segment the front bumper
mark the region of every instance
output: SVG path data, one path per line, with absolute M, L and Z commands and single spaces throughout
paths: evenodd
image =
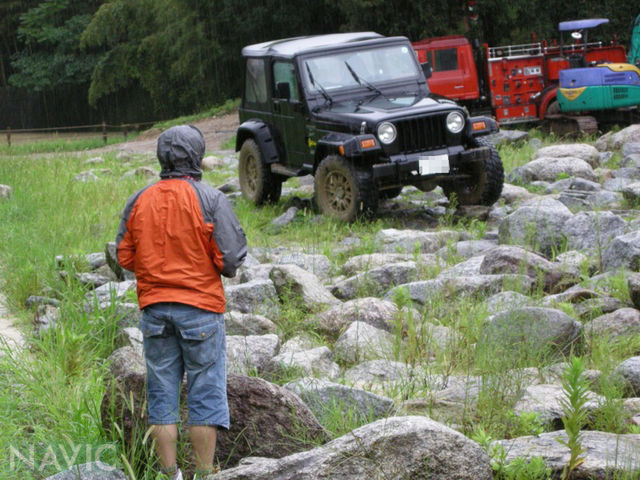
M 491 151 L 489 147 L 480 147 L 454 152 L 445 150 L 433 152 L 404 155 L 404 154 L 392 156 L 388 162 L 373 165 L 373 179 L 379 186 L 396 185 L 406 185 L 444 178 L 451 180 L 458 178 L 465 178 L 469 175 L 465 173 L 470 165 L 483 162 L 490 157 Z M 449 173 L 437 173 L 424 175 L 420 173 L 420 159 L 427 156 L 434 157 L 447 154 L 449 162 Z

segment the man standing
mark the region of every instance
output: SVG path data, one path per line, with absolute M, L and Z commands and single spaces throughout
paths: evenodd
M 229 414 L 226 392 L 226 348 L 224 324 L 225 299 L 221 276 L 233 277 L 246 256 L 247 248 L 245 235 L 226 197 L 219 191 L 200 182 L 205 145 L 203 135 L 195 126 L 183 125 L 169 128 L 158 137 L 157 155 L 162 168 L 159 181 L 137 192 L 129 198 L 124 210 L 116 239 L 118 260 L 121 266 L 135 272 L 139 305 L 144 312 L 139 326 L 143 333 L 147 375 L 148 418 L 162 471 L 168 479 L 182 480 L 182 475 L 176 463 L 176 446 L 178 435 L 180 383 L 186 371 L 188 394 L 187 398 L 189 435 L 194 451 L 198 477 L 212 472 L 217 428 L 229 429 Z

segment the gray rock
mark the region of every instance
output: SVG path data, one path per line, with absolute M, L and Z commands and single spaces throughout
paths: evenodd
M 265 335 L 250 335 L 246 336 L 234 335 L 227 335 L 226 339 L 227 343 L 227 367 L 229 372 L 242 375 L 246 375 L 253 371 L 258 372 L 264 369 L 265 365 L 277 354 L 280 342 L 278 336 L 274 334 L 267 334 Z
M 521 141 L 527 140 L 529 136 L 528 132 L 520 130 L 508 130 L 500 129 L 497 133 L 489 135 L 484 138 L 489 140 L 494 146 L 505 144 L 515 143 Z
M 616 236 L 623 235 L 627 230 L 627 224 L 621 217 L 608 211 L 594 211 L 592 212 L 581 212 L 568 219 L 563 228 L 563 232 L 567 239 L 567 244 L 570 249 L 579 250 L 585 250 L 591 252 L 596 252 L 604 250 Z
M 381 295 L 392 286 L 407 283 L 417 276 L 417 267 L 415 262 L 406 262 L 390 264 L 372 269 L 366 272 L 363 272 L 339 282 L 331 289 L 331 293 L 336 297 L 343 300 L 348 300 L 362 296 L 362 291 L 370 295 Z
M 326 255 L 318 254 L 289 253 L 281 255 L 276 255 L 272 260 L 272 264 L 293 264 L 312 273 L 322 280 L 329 278 L 331 267 L 331 262 Z
M 596 182 L 597 178 L 592 167 L 588 162 L 576 157 L 540 157 L 533 160 L 521 167 L 520 175 L 523 181 L 530 181 L 539 180 L 551 182 L 556 181 L 558 177 L 564 175 L 582 178 Z
M 242 479 L 247 480 L 327 480 L 331 479 L 352 480 L 370 479 L 375 480 L 427 479 L 434 480 L 488 480 L 493 478 L 488 456 L 481 447 L 461 434 L 425 417 L 391 417 L 363 426 L 327 444 L 309 451 L 277 460 L 266 458 L 254 458 L 234 469 L 224 471 L 215 476 L 216 480 Z
M 523 275 L 503 274 L 505 275 L 484 275 L 442 278 L 410 283 L 397 287 L 388 292 L 385 298 L 392 299 L 397 289 L 401 288 L 407 291 L 411 300 L 419 304 L 424 305 L 436 299 L 450 299 L 462 296 L 487 295 L 493 295 L 503 290 L 505 286 L 510 287 L 518 286 L 526 290 L 531 289 L 534 282 L 530 277 Z
M 519 415 L 525 412 L 532 412 L 538 414 L 538 418 L 545 423 L 549 423 L 557 428 L 562 426 L 563 409 L 562 403 L 566 398 L 562 385 L 554 384 L 539 384 L 527 387 L 523 395 L 518 401 L 514 407 L 514 413 Z M 598 409 L 605 401 L 605 398 L 590 391 L 586 393 L 588 401 L 583 405 L 585 409 L 592 413 Z
M 640 152 L 638 153 L 628 154 L 624 156 L 619 166 L 622 168 L 629 168 L 636 169 L 640 168 Z
M 506 204 L 511 204 L 515 203 L 535 197 L 535 194 L 529 192 L 526 188 L 505 183 L 502 190 L 501 197 Z
M 640 142 L 640 125 L 635 124 L 625 128 L 620 131 L 615 133 L 609 132 L 598 139 L 595 145 L 597 149 L 601 151 L 606 150 L 618 150 L 622 148 L 625 143 L 632 142 Z
M 605 190 L 600 191 L 596 192 L 589 196 L 588 200 L 594 208 L 595 207 L 605 209 L 616 209 L 621 207 L 623 201 L 623 197 L 621 193 Z
M 128 178 L 135 177 L 143 178 L 149 180 L 158 178 L 159 174 L 158 170 L 154 168 L 147 166 L 141 166 L 134 169 L 128 171 L 123 174 L 122 178 L 124 179 Z
M 466 238 L 461 238 L 460 232 L 445 230 L 434 232 L 428 232 L 417 230 L 406 230 L 387 229 L 379 231 L 375 238 L 376 243 L 380 245 L 382 252 L 397 253 L 433 253 L 445 245 L 448 241 L 456 242 Z
M 276 375 L 290 369 L 298 370 L 305 376 L 323 377 L 334 378 L 340 375 L 340 368 L 333 360 L 333 353 L 325 346 L 324 346 L 305 351 L 280 354 L 272 358 L 265 369 L 268 372 Z
M 38 305 L 34 321 L 34 332 L 36 336 L 56 326 L 60 320 L 60 312 L 57 307 L 47 304 Z
M 581 159 L 585 161 L 595 169 L 599 164 L 599 151 L 594 147 L 587 144 L 560 144 L 558 145 L 553 145 L 541 148 L 535 152 L 532 158 L 535 159 L 546 157 L 558 158 L 563 157 L 573 157 Z
M 576 269 L 570 269 L 561 264 L 551 262 L 536 254 L 517 246 L 502 245 L 494 248 L 486 253 L 480 268 L 480 274 L 496 274 L 500 273 L 525 274 L 537 281 L 541 282 L 545 291 L 550 292 L 562 291 L 580 281 L 580 271 Z
M 390 360 L 370 360 L 355 366 L 347 370 L 344 374 L 345 381 L 357 385 L 369 385 L 377 383 L 392 382 L 399 382 L 411 377 L 413 369 L 407 364 Z
M 225 160 L 219 157 L 210 155 L 203 158 L 202 161 L 202 169 L 205 171 L 212 171 L 225 167 Z
M 142 331 L 136 327 L 127 327 L 119 330 L 116 337 L 115 344 L 117 348 L 124 347 L 131 347 L 141 356 L 143 356 L 144 347 L 143 344 L 144 339 Z
M 111 298 L 118 299 L 122 299 L 128 294 L 126 293 L 135 291 L 136 285 L 136 280 L 126 280 L 121 282 L 109 282 L 99 287 L 92 291 L 85 294 L 85 297 L 90 301 L 96 301 L 101 302 L 110 300 Z
M 573 310 L 581 321 L 584 323 L 604 314 L 609 314 L 621 309 L 625 308 L 629 305 L 614 297 L 612 297 L 599 295 L 593 298 L 586 299 L 578 303 L 574 304 Z
M 605 338 L 612 343 L 622 338 L 640 334 L 640 311 L 632 308 L 622 308 L 612 312 L 598 317 L 594 319 L 585 326 L 585 333 L 589 339 L 598 338 Z
M 366 323 L 374 327 L 387 331 L 391 331 L 396 320 L 399 311 L 397 307 L 394 303 L 373 297 L 368 297 L 351 300 L 339 305 L 334 306 L 327 310 L 314 316 L 309 322 L 317 331 L 336 337 L 353 322 L 357 321 Z
M 291 338 L 281 345 L 279 352 L 280 355 L 298 353 L 304 351 L 311 350 L 318 346 L 318 341 L 307 334 L 298 335 Z
M 342 270 L 346 276 L 352 276 L 361 271 L 366 271 L 389 264 L 402 262 L 413 261 L 418 265 L 422 267 L 436 266 L 438 262 L 435 254 L 421 254 L 417 255 L 409 254 L 378 253 L 366 254 L 352 257 L 343 265 Z
M 555 200 L 541 200 L 538 204 L 522 206 L 505 218 L 499 227 L 499 244 L 514 244 L 532 248 L 547 255 L 551 254 L 552 250 L 561 248 L 566 240 L 563 230 L 564 225 L 572 216 L 570 210 L 563 204 Z
M 632 203 L 638 203 L 640 200 L 640 182 L 635 182 L 624 187 L 622 191 L 624 198 L 628 201 Z
M 627 283 L 629 292 L 631 300 L 636 309 L 640 309 L 640 274 L 636 273 L 632 273 L 628 275 Z
M 102 286 L 114 280 L 111 277 L 91 272 L 84 272 L 82 273 L 75 273 L 74 277 L 80 284 L 90 288 L 97 288 Z
M 486 307 L 489 314 L 494 315 L 504 311 L 516 309 L 521 307 L 533 305 L 534 301 L 529 297 L 517 292 L 510 291 L 506 291 L 495 294 L 486 300 Z
M 585 460 L 574 472 L 574 478 L 581 479 L 603 480 L 613 478 L 622 478 L 626 474 L 637 472 L 640 468 L 640 464 L 637 453 L 640 449 L 640 435 L 636 434 L 619 435 L 615 434 L 595 431 L 582 431 L 580 444 L 585 451 L 583 455 Z M 507 440 L 501 440 L 492 445 L 500 445 L 506 454 L 505 463 L 509 463 L 519 457 L 529 461 L 536 457 L 542 457 L 546 465 L 552 469 L 553 478 L 559 478 L 570 458 L 570 450 L 558 442 L 558 439 L 568 440 L 564 430 L 528 436 Z
M 31 295 L 26 299 L 25 304 L 25 308 L 32 308 L 36 306 L 43 305 L 50 305 L 56 307 L 60 305 L 60 301 L 57 299 L 43 296 Z
M 278 230 L 287 225 L 291 223 L 296 217 L 299 210 L 297 207 L 293 206 L 286 210 L 283 214 L 271 221 L 271 227 L 276 230 Z
M 463 277 L 470 277 L 480 275 L 480 267 L 484 260 L 484 255 L 478 255 L 470 258 L 440 272 L 436 278 L 440 279 L 465 276 Z
M 261 280 L 259 279 L 226 288 L 227 310 L 236 310 L 243 313 L 251 313 L 269 316 L 277 316 L 279 309 L 277 293 L 274 285 L 271 280 Z
M 73 180 L 77 182 L 87 183 L 88 182 L 95 182 L 99 181 L 99 179 L 97 175 L 91 171 L 83 171 L 85 172 L 81 172 L 74 177 Z
M 607 246 L 602 256 L 602 266 L 605 271 L 613 270 L 619 268 L 625 268 L 634 271 L 640 270 L 640 231 L 635 231 L 625 235 L 621 235 L 614 238 Z
M 73 466 L 69 469 L 48 477 L 44 480 L 127 480 L 127 477 L 124 472 L 114 467 L 97 460 L 96 462 L 87 463 Z
M 606 180 L 603 184 L 603 189 L 615 192 L 623 192 L 625 188 L 629 185 L 635 183 L 635 179 L 624 177 L 617 177 Z
M 363 322 L 355 321 L 342 333 L 336 342 L 334 348 L 334 354 L 337 359 L 349 364 L 353 364 L 362 361 L 376 359 L 390 358 L 393 353 L 394 338 L 391 334 L 384 330 L 379 329 Z
M 111 269 L 115 274 L 119 280 L 134 280 L 136 275 L 132 272 L 122 268 L 119 264 L 117 259 L 116 246 L 115 242 L 108 242 L 105 246 L 105 257 L 107 263 Z
M 622 155 L 625 157 L 629 155 L 640 154 L 640 141 L 629 141 L 624 144 L 622 150 Z
M 239 275 L 237 275 L 239 281 L 235 284 L 245 283 L 256 280 L 270 280 L 271 271 L 274 267 L 274 265 L 270 263 L 265 264 L 260 264 L 245 268 L 242 269 Z
M 261 315 L 240 313 L 240 312 L 231 311 L 225 313 L 225 319 L 226 335 L 261 335 L 275 332 L 277 330 L 277 326 L 269 319 Z
M 337 406 L 341 407 L 346 415 L 349 410 L 354 410 L 364 419 L 375 419 L 388 416 L 392 411 L 394 404 L 392 399 L 359 389 L 331 382 L 324 379 L 316 379 L 307 377 L 285 384 L 284 387 L 299 396 L 318 418 L 321 418 Z
M 341 302 L 336 298 L 326 289 L 315 275 L 295 265 L 280 265 L 274 267 L 271 272 L 270 277 L 280 298 L 284 300 L 289 300 L 293 297 L 297 297 L 311 310 L 323 305 L 334 305 Z
M 628 396 L 640 396 L 640 356 L 635 356 L 627 359 L 620 363 L 614 370 L 614 375 L 618 376 L 624 383 Z
M 448 246 L 442 248 L 435 254 L 441 258 L 446 259 L 454 257 L 469 258 L 480 255 L 489 250 L 497 246 L 497 241 L 491 240 L 483 240 L 467 240 L 458 242 L 450 247 Z
M 527 363 L 543 355 L 559 353 L 568 353 L 572 348 L 579 350 L 582 345 L 582 325 L 578 322 L 560 310 L 536 307 L 524 307 L 503 312 L 489 319 L 478 343 L 478 348 L 493 356 L 498 355 Z

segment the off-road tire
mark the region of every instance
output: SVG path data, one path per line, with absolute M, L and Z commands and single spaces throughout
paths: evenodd
M 498 152 L 492 144 L 486 138 L 476 138 L 473 141 L 475 147 L 481 147 L 485 146 L 490 147 L 490 156 L 483 162 L 476 163 L 467 173 L 471 174 L 471 179 L 444 184 L 443 189 L 446 196 L 447 196 L 451 202 L 454 196 L 458 205 L 482 205 L 491 206 L 500 198 L 504 182 L 504 168 Z
M 377 209 L 378 199 L 371 172 L 364 169 L 359 169 L 343 157 L 335 155 L 329 155 L 323 159 L 319 165 L 315 174 L 314 184 L 315 190 L 314 199 L 320 213 L 344 221 L 351 222 L 362 215 L 374 213 Z
M 282 182 L 281 177 L 272 173 L 269 167 L 264 161 L 262 154 L 256 142 L 252 139 L 246 139 L 242 145 L 239 156 L 239 181 L 241 190 L 243 197 L 257 205 L 261 205 L 266 202 L 273 203 L 277 202 L 281 196 Z

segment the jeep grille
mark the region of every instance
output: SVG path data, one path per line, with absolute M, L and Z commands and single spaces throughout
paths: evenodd
M 396 121 L 394 122 L 398 132 L 398 143 L 400 151 L 407 153 L 444 148 L 447 146 L 446 121 L 446 114 L 441 114 Z

